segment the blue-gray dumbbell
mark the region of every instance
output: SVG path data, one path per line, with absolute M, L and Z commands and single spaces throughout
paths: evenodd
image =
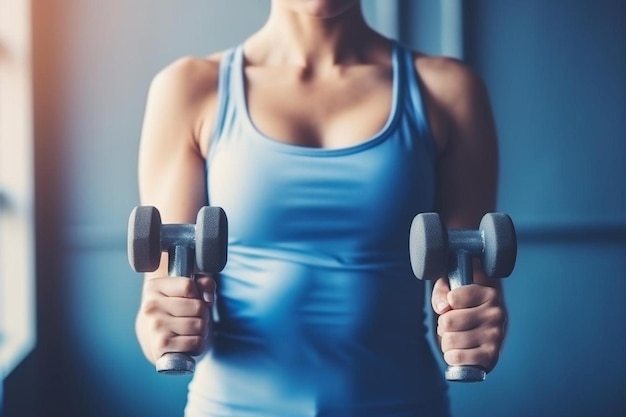
M 409 246 L 412 269 L 417 278 L 425 280 L 434 280 L 447 275 L 451 289 L 473 283 L 473 257 L 479 257 L 482 268 L 489 278 L 504 278 L 512 273 L 517 258 L 517 240 L 514 226 L 510 217 L 503 213 L 488 213 L 482 219 L 478 230 L 470 229 L 446 229 L 437 213 L 420 213 L 413 220 L 410 232 Z M 471 382 L 482 381 L 486 378 L 486 371 L 477 365 L 463 365 L 461 366 L 447 366 L 446 379 L 453 381 Z
M 228 226 L 225 213 L 221 208 L 207 206 L 199 209 L 196 224 L 162 224 L 159 211 L 153 206 L 139 206 L 134 208 L 130 215 L 128 229 L 128 253 L 129 263 L 136 272 L 152 272 L 159 268 L 162 252 L 168 252 L 168 275 L 193 278 L 196 268 L 198 272 L 209 273 L 222 271 L 226 263 Z M 156 368 L 159 373 L 174 375 L 193 373 L 195 366 L 195 360 L 190 354 L 178 352 L 168 352 L 156 361 Z

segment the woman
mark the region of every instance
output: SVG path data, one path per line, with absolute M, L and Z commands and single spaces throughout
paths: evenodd
M 425 337 L 424 284 L 412 276 L 408 253 L 408 236 L 411 220 L 418 212 L 438 211 L 449 227 L 475 228 L 483 214 L 494 209 L 497 183 L 497 142 L 488 98 L 481 79 L 460 62 L 413 52 L 367 27 L 359 0 L 273 0 L 266 24 L 236 48 L 201 59 L 184 57 L 156 75 L 149 94 L 140 148 L 139 175 L 141 203 L 158 207 L 165 223 L 193 223 L 199 208 L 210 203 L 224 208 L 229 219 L 229 261 L 222 274 L 195 280 L 167 277 L 164 267 L 147 275 L 135 329 L 146 357 L 154 363 L 165 351 L 191 352 L 200 356 L 190 388 L 186 416 L 448 416 L 446 387 Z M 477 271 L 475 284 L 450 291 L 445 278 L 435 281 L 430 302 L 438 318 L 436 329 L 445 361 L 450 364 L 476 364 L 489 371 L 495 366 L 504 336 L 506 312 L 500 288 Z

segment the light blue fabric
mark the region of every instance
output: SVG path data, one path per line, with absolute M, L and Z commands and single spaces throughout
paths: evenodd
M 358 145 L 340 149 L 321 149 L 289 145 L 265 136 L 255 128 L 247 113 L 243 77 L 243 55 L 241 46 L 230 51 L 223 58 L 219 87 L 220 107 L 207 165 L 210 204 L 225 208 L 229 221 L 229 256 L 227 266 L 217 279 L 217 320 L 213 348 L 199 360 L 190 388 L 186 415 L 190 417 L 210 416 L 299 417 L 309 416 L 366 417 L 448 416 L 446 388 L 425 337 L 424 284 L 411 274 L 408 250 L 409 227 L 414 214 L 433 210 L 435 194 L 435 150 L 425 117 L 410 51 L 395 43 L 393 49 L 393 105 L 386 125 L 378 134 Z

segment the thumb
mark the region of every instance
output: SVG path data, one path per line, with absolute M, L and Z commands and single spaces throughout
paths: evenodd
M 204 300 L 209 303 L 213 303 L 215 296 L 216 284 L 214 279 L 208 276 L 199 276 L 196 280 L 196 284 L 199 292 Z
M 450 291 L 449 284 L 447 278 L 440 278 L 434 282 L 431 299 L 432 308 L 436 314 L 440 315 L 450 310 L 451 308 L 447 299 L 447 296 Z

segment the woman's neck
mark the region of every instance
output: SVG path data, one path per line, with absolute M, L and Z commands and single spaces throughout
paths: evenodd
M 273 6 L 266 24 L 248 40 L 247 44 L 254 52 L 253 61 L 260 61 L 269 65 L 290 65 L 303 67 L 311 70 L 365 60 L 366 52 L 363 48 L 377 38 L 383 38 L 370 28 L 365 21 L 360 5 L 358 4 L 336 16 L 326 18 L 313 16 L 297 12 L 286 7 Z

